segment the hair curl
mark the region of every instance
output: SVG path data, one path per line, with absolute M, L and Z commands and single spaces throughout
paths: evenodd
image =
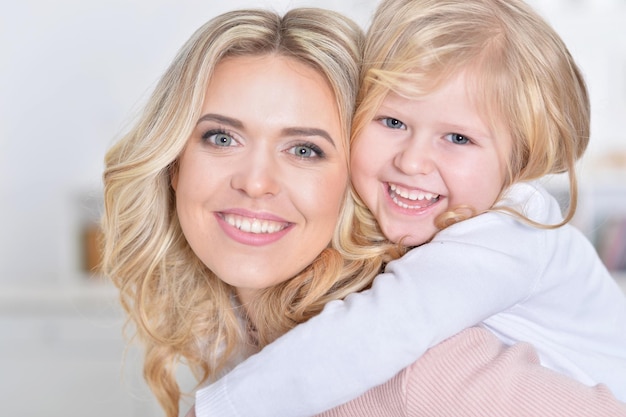
M 302 8 L 290 11 L 282 17 L 272 12 L 259 10 L 239 10 L 217 16 L 198 29 L 185 44 L 160 80 L 136 123 L 106 154 L 103 178 L 105 211 L 102 223 L 104 238 L 102 270 L 120 290 L 121 302 L 141 344 L 145 347 L 144 377 L 169 417 L 178 416 L 181 393 L 175 374 L 177 365 L 184 360 L 201 383 L 216 378 L 243 355 L 249 340 L 245 317 L 233 302 L 233 288 L 222 282 L 196 257 L 185 239 L 177 218 L 171 175 L 199 116 L 207 85 L 217 64 L 225 57 L 270 54 L 288 56 L 311 66 L 326 78 L 335 95 L 343 128 L 343 138 L 347 150 L 351 124 L 359 81 L 363 36 L 361 29 L 352 21 L 332 11 Z M 345 203 L 331 244 L 311 265 L 291 280 L 266 290 L 258 302 L 245 307 L 254 311 L 257 338 L 255 348 L 261 347 L 292 327 L 318 313 L 326 303 L 368 286 L 384 262 L 381 245 L 366 255 L 358 251 L 359 245 L 350 232 L 353 227 L 360 228 L 353 218 L 354 204 L 346 192 Z

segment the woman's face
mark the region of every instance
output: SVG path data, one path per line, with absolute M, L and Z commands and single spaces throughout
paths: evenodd
M 178 217 L 185 236 L 194 252 L 220 279 L 236 288 L 241 301 L 245 303 L 259 290 L 290 279 L 311 263 L 330 242 L 343 203 L 348 181 L 347 161 L 339 114 L 334 95 L 323 76 L 311 68 L 293 59 L 274 55 L 225 58 L 218 64 L 208 86 L 200 118 L 179 160 L 179 169 L 171 181 L 175 190 Z

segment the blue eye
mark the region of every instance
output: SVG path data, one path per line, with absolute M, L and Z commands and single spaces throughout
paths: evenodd
M 463 135 L 455 133 L 450 133 L 445 136 L 446 140 L 454 144 L 465 144 L 470 143 L 470 139 L 467 137 Z
M 316 158 L 323 158 L 325 155 L 323 151 L 316 145 L 312 143 L 305 143 L 299 144 L 294 146 L 289 149 L 289 153 L 290 153 L 298 157 L 303 159 Z
M 403 129 L 406 127 L 404 123 L 398 119 L 385 117 L 380 119 L 381 123 L 386 127 L 393 129 Z
M 229 134 L 224 131 L 218 130 L 211 130 L 202 135 L 202 139 L 208 142 L 213 145 L 220 147 L 226 147 L 233 146 L 234 140 Z

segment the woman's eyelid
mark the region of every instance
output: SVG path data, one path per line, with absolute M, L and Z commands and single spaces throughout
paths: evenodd
M 207 140 L 212 137 L 216 135 L 222 135 L 227 136 L 231 139 L 238 144 L 241 144 L 241 137 L 235 132 L 231 129 L 220 124 L 208 124 L 208 123 L 204 126 L 199 125 L 200 135 L 203 140 Z
M 326 158 L 327 154 L 324 150 L 325 141 L 321 139 L 319 144 L 312 140 L 299 138 L 292 141 L 286 146 L 286 151 L 293 154 L 298 157 L 304 159 L 321 159 Z M 296 154 L 295 150 L 297 148 L 308 148 L 317 155 L 311 157 L 305 158 Z
M 225 131 L 221 130 L 207 130 L 202 136 L 202 140 L 205 145 L 214 148 L 231 148 L 241 146 L 241 142 L 233 135 Z

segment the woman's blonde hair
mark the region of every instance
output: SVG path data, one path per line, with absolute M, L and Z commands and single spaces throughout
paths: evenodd
M 307 64 L 324 75 L 335 95 L 344 131 L 343 139 L 347 150 L 355 100 L 358 89 L 363 37 L 362 31 L 355 23 L 335 12 L 312 8 L 291 10 L 282 17 L 270 11 L 254 10 L 233 11 L 216 17 L 197 30 L 182 48 L 159 82 L 135 125 L 108 152 L 105 159 L 104 184 L 105 214 L 103 220 L 104 241 L 102 269 L 120 290 L 122 304 L 146 352 L 144 376 L 168 416 L 177 416 L 181 392 L 175 376 L 176 367 L 183 359 L 195 373 L 200 383 L 215 378 L 237 359 L 248 341 L 245 318 L 233 303 L 233 289 L 221 281 L 196 257 L 185 240 L 176 215 L 174 194 L 170 182 L 179 157 L 198 120 L 208 82 L 217 64 L 225 57 L 267 54 L 286 56 Z M 346 201 L 331 245 L 307 268 L 296 277 L 264 292 L 258 302 L 246 307 L 254 310 L 257 349 L 320 311 L 325 303 L 366 287 L 381 267 L 381 258 L 366 258 L 355 253 L 357 245 L 347 233 L 353 224 L 353 203 L 346 192 Z M 346 244 L 350 251 L 336 246 Z M 343 253 L 353 254 L 344 259 Z
M 472 83 L 473 99 L 482 109 L 496 136 L 510 135 L 513 142 L 512 154 L 508 164 L 508 174 L 500 194 L 512 183 L 540 178 L 548 174 L 567 172 L 570 180 L 570 205 L 564 221 L 556 225 L 540 225 L 506 207 L 493 207 L 521 216 L 524 220 L 541 227 L 557 227 L 569 221 L 575 213 L 577 200 L 577 184 L 575 164 L 585 151 L 589 139 L 590 113 L 588 93 L 581 73 L 561 38 L 531 7 L 519 0 L 383 0 L 375 14 L 367 35 L 363 69 L 363 82 L 353 126 L 353 140 L 371 119 L 389 91 L 415 100 L 432 91 L 456 74 L 465 71 Z M 440 219 L 441 227 L 475 214 L 461 206 L 458 213 L 447 213 Z

